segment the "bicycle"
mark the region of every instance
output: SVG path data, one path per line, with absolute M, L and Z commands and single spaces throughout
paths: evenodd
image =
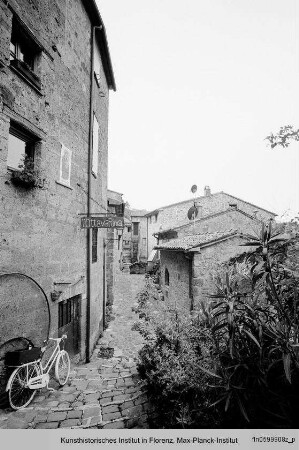
M 45 387 L 49 390 L 55 391 L 48 386 L 50 379 L 49 373 L 55 362 L 55 377 L 60 386 L 65 385 L 68 379 L 70 371 L 70 359 L 66 350 L 60 348 L 60 343 L 64 344 L 64 340 L 68 337 L 64 335 L 60 338 L 50 338 L 45 346 L 40 349 L 40 355 L 38 359 L 20 365 L 14 370 L 9 379 L 6 387 L 9 403 L 12 409 L 16 410 L 27 407 L 33 399 L 37 390 Z M 44 366 L 42 362 L 42 358 L 48 346 L 50 340 L 55 342 L 55 348 Z

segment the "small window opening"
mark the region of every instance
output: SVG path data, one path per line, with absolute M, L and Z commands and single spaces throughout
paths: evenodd
M 169 286 L 169 272 L 167 268 L 165 270 L 165 285 L 168 286 Z
M 137 222 L 133 222 L 133 235 L 136 236 L 139 234 L 139 223 Z

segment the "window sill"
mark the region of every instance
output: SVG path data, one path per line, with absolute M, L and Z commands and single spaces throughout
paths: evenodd
M 41 83 L 39 77 L 32 72 L 29 68 L 27 68 L 23 62 L 16 59 L 11 61 L 10 62 L 10 69 L 12 70 L 32 87 L 39 95 L 43 95 L 41 91 Z
M 70 186 L 62 182 L 55 180 L 56 184 L 60 185 L 67 188 L 71 190 L 73 190 L 73 187 Z

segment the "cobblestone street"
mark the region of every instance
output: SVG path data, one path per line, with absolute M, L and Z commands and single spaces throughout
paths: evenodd
M 144 384 L 140 379 L 137 372 L 135 359 L 138 351 L 142 344 L 142 339 L 138 332 L 130 330 L 137 317 L 132 311 L 132 307 L 136 300 L 136 295 L 142 288 L 144 284 L 144 275 L 119 274 L 116 280 L 114 306 L 113 310 L 115 319 L 111 321 L 103 336 L 98 342 L 89 364 L 72 365 L 70 377 L 68 384 L 62 388 L 51 392 L 44 389 L 38 392 L 31 404 L 27 408 L 18 411 L 0 410 L 0 428 L 16 429 L 25 428 L 116 428 L 148 428 L 148 414 L 150 409 Z M 106 347 L 114 347 L 114 355 L 110 358 L 103 358 L 102 350 Z

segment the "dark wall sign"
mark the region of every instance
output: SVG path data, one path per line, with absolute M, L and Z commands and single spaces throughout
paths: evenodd
M 124 226 L 124 217 L 115 216 L 113 217 L 85 217 L 81 218 L 81 227 L 82 229 L 91 228 L 123 228 Z

